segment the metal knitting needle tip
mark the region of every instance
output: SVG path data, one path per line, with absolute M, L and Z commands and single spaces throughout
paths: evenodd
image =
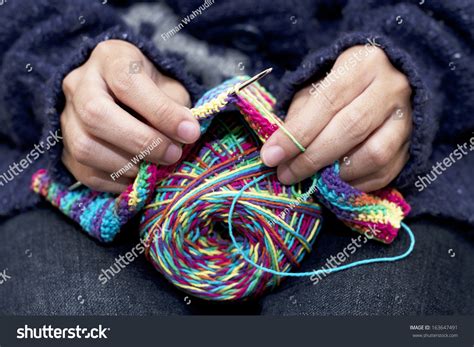
M 67 188 L 69 189 L 67 190 L 72 191 L 82 186 L 82 183 L 79 181 L 78 181 Z
M 249 79 L 239 85 L 232 94 L 236 94 L 235 93 L 240 91 L 245 88 L 249 85 L 259 80 L 267 75 L 272 72 L 272 68 L 269 68 L 261 72 Z

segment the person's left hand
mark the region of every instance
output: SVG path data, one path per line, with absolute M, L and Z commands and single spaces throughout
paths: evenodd
M 384 51 L 374 46 L 354 46 L 341 54 L 336 61 L 333 68 L 323 81 L 300 90 L 292 101 L 284 126 L 307 150 L 302 153 L 281 129 L 274 133 L 262 147 L 261 156 L 266 166 L 277 167 L 278 179 L 285 184 L 293 184 L 311 176 L 319 170 L 337 160 L 341 160 L 340 173 L 342 179 L 359 189 L 367 192 L 385 187 L 399 174 L 409 157 L 409 142 L 412 126 L 410 97 L 411 90 L 407 77 L 391 65 Z

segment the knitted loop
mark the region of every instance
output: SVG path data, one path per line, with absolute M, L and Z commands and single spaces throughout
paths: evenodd
M 91 235 L 105 242 L 112 241 L 123 225 L 138 213 L 142 213 L 140 231 L 146 246 L 147 257 L 166 278 L 184 291 L 203 298 L 215 300 L 235 300 L 258 295 L 278 284 L 282 278 L 278 274 L 290 272 L 293 267 L 298 267 L 304 256 L 310 250 L 321 225 L 321 206 L 313 200 L 314 196 L 347 225 L 359 232 L 370 232 L 375 239 L 390 244 L 397 235 L 402 219 L 409 213 L 409 207 L 397 191 L 387 188 L 370 195 L 357 190 L 340 179 L 338 163 L 321 170 L 304 184 L 285 186 L 278 181 L 275 170 L 264 166 L 260 158 L 259 148 L 279 127 L 284 131 L 281 120 L 272 112 L 276 100 L 256 82 L 236 93 L 236 86 L 249 77 L 236 77 L 207 92 L 191 111 L 200 122 L 203 135 L 197 144 L 184 146 L 182 159 L 176 164 L 163 167 L 144 162 L 133 185 L 117 197 L 84 188 L 72 191 L 51 179 L 46 170 L 40 170 L 33 177 L 32 188 L 77 222 Z M 226 112 L 220 117 L 213 117 L 231 105 L 237 106 L 242 116 Z M 291 134 L 286 133 L 300 150 L 305 150 Z M 227 221 L 232 221 L 233 233 L 229 235 Z

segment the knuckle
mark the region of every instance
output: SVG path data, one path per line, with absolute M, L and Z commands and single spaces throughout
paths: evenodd
M 407 77 L 402 73 L 398 73 L 394 76 L 392 84 L 397 94 L 401 94 L 405 96 L 410 96 L 412 91 L 411 88 L 410 83 Z
M 322 98 L 326 108 L 327 108 L 330 113 L 335 113 L 339 111 L 339 107 L 338 98 L 332 92 L 328 91 L 326 91 L 321 88 L 319 92 L 320 95 L 322 95 Z
M 107 111 L 108 106 L 104 99 L 95 97 L 85 102 L 84 106 L 82 110 L 79 115 L 84 124 L 89 128 L 95 128 L 100 122 L 104 117 Z
M 368 143 L 367 153 L 370 161 L 376 165 L 378 167 L 383 167 L 387 165 L 390 161 L 390 150 L 389 146 L 383 145 L 382 143 L 378 142 L 373 142 L 369 144 Z
M 385 53 L 382 48 L 376 47 L 371 47 L 371 48 L 368 55 L 372 61 L 378 61 L 387 59 L 387 57 Z
M 306 151 L 300 154 L 300 155 L 302 167 L 306 170 L 310 172 L 315 171 L 320 168 L 319 167 L 319 166 L 315 159 L 307 152 L 309 151 Z M 294 172 L 297 174 L 298 174 L 298 172 Z
M 64 94 L 67 95 L 71 95 L 73 92 L 75 84 L 75 77 L 74 75 L 76 70 L 74 70 L 71 72 L 63 79 L 62 84 L 62 89 Z
M 363 140 L 366 134 L 369 127 L 368 120 L 365 112 L 358 110 L 354 110 L 348 113 L 347 113 L 342 124 L 346 133 L 350 134 L 351 137 L 355 140 Z
M 355 52 L 361 52 L 363 48 L 363 46 L 361 45 L 355 45 L 345 50 L 340 54 L 336 60 L 336 62 L 347 59 L 348 58 Z
M 84 135 L 80 135 L 75 137 L 71 143 L 71 154 L 76 161 L 82 164 L 87 164 L 93 151 L 93 145 L 92 140 L 88 137 Z
M 97 44 L 93 51 L 93 54 L 102 56 L 106 57 L 114 54 L 116 51 L 120 46 L 121 41 L 119 40 L 104 40 L 106 41 L 102 41 Z
M 110 51 L 111 46 L 111 42 L 109 41 L 100 41 L 96 46 L 94 50 L 94 53 L 102 55 L 107 55 Z
M 84 107 L 84 113 L 91 115 L 95 117 L 97 116 L 101 116 L 106 110 L 106 104 L 102 98 L 94 97 L 96 98 L 92 98 L 85 102 Z
M 153 114 L 158 117 L 157 118 L 161 124 L 167 124 L 171 121 L 173 120 L 174 106 L 169 100 L 167 100 L 163 97 L 162 99 L 158 101 L 153 112 Z
M 93 50 L 93 54 L 96 54 L 105 56 L 109 56 L 116 55 L 118 49 L 122 53 L 127 53 L 127 55 L 138 56 L 141 52 L 136 46 L 128 42 L 122 40 L 114 39 L 102 41 L 96 45 L 95 49 Z
M 299 143 L 300 143 L 304 146 L 308 146 L 312 139 L 312 137 L 308 130 L 311 128 L 307 127 L 303 127 L 299 122 L 298 124 L 292 123 L 292 124 L 288 126 L 289 130 L 290 133 L 294 136 L 295 136 Z M 281 138 L 288 141 L 289 139 L 287 135 L 282 132 L 281 133 Z
M 111 87 L 114 92 L 120 96 L 129 92 L 132 87 L 133 89 L 134 81 L 134 74 L 130 73 L 129 70 L 130 60 L 123 58 L 119 58 L 114 61 L 111 65 L 112 76 L 111 79 Z

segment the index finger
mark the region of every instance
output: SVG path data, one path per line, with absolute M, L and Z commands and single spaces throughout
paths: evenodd
M 165 94 L 144 71 L 138 71 L 137 73 L 129 68 L 130 60 L 123 58 L 115 61 L 109 66 L 105 68 L 103 76 L 107 84 L 115 96 L 123 103 L 138 113 L 156 129 L 175 140 L 184 143 L 193 143 L 200 137 L 200 129 L 199 124 L 189 109 L 177 103 Z
M 343 59 L 338 59 L 330 73 L 321 81 L 302 90 L 306 95 L 303 102 L 298 101 L 298 94 L 290 106 L 288 114 L 283 125 L 287 131 L 280 129 L 274 133 L 264 145 L 261 152 L 264 164 L 271 167 L 276 166 L 293 158 L 302 151 L 285 132 L 289 132 L 305 149 L 316 138 L 336 114 L 364 91 L 371 83 L 373 79 L 373 73 L 362 73 L 363 69 L 351 69 L 348 63 L 351 57 L 344 56 Z

